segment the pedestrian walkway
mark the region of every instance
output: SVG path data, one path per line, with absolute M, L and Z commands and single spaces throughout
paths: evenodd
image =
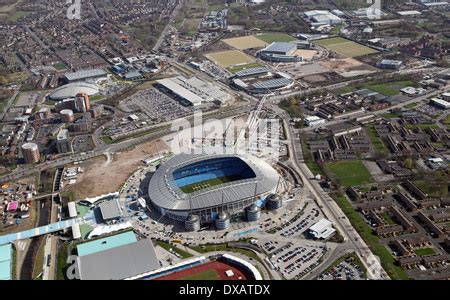
M 0 236 L 0 245 L 2 245 L 15 242 L 16 240 L 20 240 L 34 237 L 46 234 L 55 232 L 69 228 L 75 224 L 82 224 L 84 219 L 78 218 L 74 219 L 66 220 L 54 223 L 48 225 L 27 230 L 21 232 Z

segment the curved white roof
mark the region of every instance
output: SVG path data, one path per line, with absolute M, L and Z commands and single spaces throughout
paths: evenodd
M 85 93 L 89 96 L 93 96 L 98 94 L 99 92 L 99 87 L 95 84 L 88 83 L 82 82 L 78 82 L 80 83 L 72 83 L 65 85 L 62 86 L 56 89 L 50 94 L 49 98 L 53 100 L 61 100 L 69 98 L 74 98 L 77 94 L 81 93 Z
M 200 209 L 222 205 L 222 201 L 225 203 L 232 203 L 243 199 L 247 199 L 255 196 L 255 188 L 258 196 L 273 191 L 277 186 L 279 179 L 279 174 L 266 162 L 260 159 L 250 155 L 228 155 L 214 154 L 210 155 L 202 154 L 180 154 L 163 164 L 155 173 L 150 180 L 149 189 L 149 196 L 152 202 L 159 207 L 169 210 L 173 210 L 184 211 L 192 209 Z M 184 194 L 174 181 L 173 173 L 180 168 L 197 162 L 218 158 L 225 158 L 227 157 L 237 157 L 243 161 L 252 169 L 256 176 L 255 178 L 241 180 L 230 182 L 226 184 L 211 187 L 189 194 Z

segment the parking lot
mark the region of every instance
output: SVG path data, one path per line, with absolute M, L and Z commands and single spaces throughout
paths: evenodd
M 72 145 L 74 153 L 77 153 L 88 152 L 95 149 L 95 145 L 90 135 L 79 135 L 81 136 L 76 136 L 72 141 Z
M 277 270 L 287 279 L 298 279 L 304 276 L 319 265 L 321 257 L 326 253 L 326 246 L 297 245 L 292 243 L 282 243 L 275 241 L 268 241 L 262 245 L 264 250 L 269 254 L 271 266 L 272 267 Z
M 341 262 L 330 270 L 320 275 L 318 279 L 321 280 L 363 280 L 365 277 L 364 271 L 362 269 L 354 260 L 355 258 L 352 256 Z
M 295 219 L 295 217 L 291 220 L 285 223 L 282 228 L 279 232 L 280 235 L 286 237 L 291 237 L 300 236 L 304 234 L 309 228 L 320 220 L 323 216 L 320 210 L 312 200 L 310 200 L 306 203 L 306 207 L 300 213 Z
M 127 99 L 120 105 L 123 110 L 129 113 L 142 111 L 148 117 L 147 123 L 156 124 L 173 120 L 184 117 L 192 113 L 191 109 L 183 106 L 176 101 L 155 89 L 149 89 L 140 91 Z

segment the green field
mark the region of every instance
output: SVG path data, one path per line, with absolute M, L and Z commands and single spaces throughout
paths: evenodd
M 227 68 L 235 66 L 250 64 L 255 62 L 255 59 L 240 51 L 236 50 L 233 50 L 229 51 L 225 51 L 213 53 L 210 53 L 206 55 L 205 56 L 210 60 L 217 64 L 223 68 Z
M 265 34 L 261 34 L 254 36 L 257 38 L 267 43 L 280 42 L 290 42 L 296 40 L 295 38 L 287 34 L 283 33 L 263 33 Z
M 327 170 L 331 177 L 337 179 L 342 186 L 347 187 L 365 184 L 373 182 L 373 179 L 369 172 L 362 162 L 363 161 L 358 160 L 356 161 L 346 161 L 330 162 L 325 165 Z
M 31 14 L 31 12 L 27 11 L 22 11 L 18 10 L 20 11 L 16 11 L 8 15 L 7 20 L 11 22 L 16 22 L 22 18 L 27 16 Z
M 416 129 L 424 129 L 422 130 L 429 129 L 439 129 L 439 125 L 435 124 L 421 124 L 413 125 L 409 124 L 404 126 L 405 128 L 413 130 Z
M 180 279 L 182 280 L 220 280 L 220 278 L 216 271 L 214 270 L 206 270 L 197 274 L 191 275 Z
M 405 280 L 409 279 L 407 275 L 404 270 L 400 267 L 394 264 L 394 258 L 387 248 L 381 243 L 379 237 L 373 234 L 370 226 L 366 223 L 362 217 L 353 207 L 346 197 L 341 195 L 336 195 L 338 196 L 333 197 L 338 205 L 349 219 L 353 227 L 355 228 L 372 251 L 374 255 L 378 256 L 380 258 L 381 264 L 392 280 Z
M 379 53 L 376 50 L 341 37 L 336 37 L 332 38 L 324 39 L 316 41 L 315 40 L 315 44 L 319 45 L 337 53 L 346 57 L 355 57 L 362 56 L 370 54 Z
M 389 225 L 393 225 L 396 224 L 396 223 L 387 212 L 382 212 L 380 215 L 385 222 Z
M 448 115 L 447 115 L 445 119 L 442 120 L 442 123 L 445 125 L 450 125 L 450 114 Z
M 235 181 L 240 179 L 234 176 L 224 176 L 226 177 L 215 178 L 213 179 L 200 182 L 189 185 L 184 186 L 180 188 L 184 193 L 188 194 L 204 189 L 211 187 L 221 185 L 230 182 Z
M 368 135 L 375 150 L 379 155 L 386 155 L 388 154 L 388 150 L 384 144 L 381 139 L 377 134 L 373 126 L 370 126 L 367 130 Z
M 419 256 L 426 256 L 433 255 L 437 252 L 433 251 L 435 250 L 431 248 L 420 248 L 422 249 L 418 249 L 414 250 L 414 253 Z
M 387 83 L 375 84 L 367 85 L 366 87 L 371 90 L 375 92 L 377 92 L 386 96 L 395 96 L 399 94 L 401 89 L 402 89 L 409 86 L 414 86 L 413 82 L 409 80 L 404 80 L 406 81 L 398 81 Z

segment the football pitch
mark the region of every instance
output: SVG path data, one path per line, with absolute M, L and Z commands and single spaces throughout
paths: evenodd
M 244 53 L 240 51 L 234 50 L 231 51 L 227 51 L 212 53 L 207 54 L 206 57 L 223 68 L 227 68 L 235 66 L 253 63 L 256 61 L 252 58 Z
M 296 40 L 293 36 L 283 33 L 262 33 L 264 34 L 260 34 L 256 35 L 256 39 L 257 38 L 269 44 L 270 44 L 274 42 L 291 42 Z
M 357 57 L 375 53 L 378 53 L 378 51 L 368 47 L 349 40 L 344 38 L 338 37 L 333 37 L 335 38 L 324 39 L 316 41 L 314 43 L 342 55 L 346 57 Z
M 373 182 L 373 178 L 361 160 L 357 160 L 355 161 L 346 161 L 330 162 L 326 164 L 326 168 L 330 174 L 333 178 L 337 179 L 340 184 L 345 187 L 355 186 L 369 183 Z
M 224 177 L 216 178 L 184 186 L 180 188 L 185 194 L 189 194 L 198 191 L 211 187 L 221 185 L 230 182 L 238 180 L 239 179 L 234 176 L 226 176 Z
M 254 36 L 242 36 L 244 37 L 239 37 L 227 39 L 224 39 L 223 42 L 230 46 L 239 50 L 243 50 L 255 48 L 263 48 L 267 46 L 267 43 L 265 42 L 261 39 L 257 38 Z

